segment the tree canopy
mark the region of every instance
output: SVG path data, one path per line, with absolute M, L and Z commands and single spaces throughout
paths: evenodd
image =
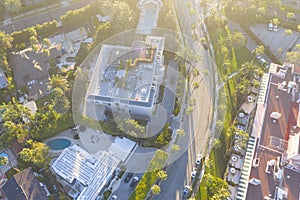
M 51 158 L 48 155 L 49 147 L 45 144 L 41 142 L 37 142 L 32 140 L 28 140 L 26 143 L 25 148 L 20 152 L 20 156 L 21 160 L 27 163 L 31 163 L 41 168 L 46 167 L 49 163 Z

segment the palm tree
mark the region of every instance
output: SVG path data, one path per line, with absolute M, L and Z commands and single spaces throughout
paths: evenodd
M 226 39 L 228 44 L 232 47 L 230 48 L 239 48 L 245 45 L 246 41 L 245 37 L 244 36 L 241 32 L 235 31 L 232 33 L 228 30 L 227 32 L 228 34 Z
M 185 74 L 186 72 L 181 71 L 183 74 L 188 75 L 189 75 L 191 70 L 191 66 L 197 62 L 200 61 L 201 57 L 201 56 L 195 53 L 188 47 L 184 45 L 180 45 L 180 49 L 179 50 L 175 52 L 175 59 L 180 62 L 184 62 L 185 69 L 189 73 Z
M 68 82 L 67 81 L 62 75 L 56 74 L 57 75 L 52 75 L 52 76 L 49 81 L 50 81 L 49 84 L 49 88 L 52 90 L 56 88 L 60 88 L 65 92 L 67 92 L 69 88 Z
M 172 144 L 171 151 L 174 152 L 172 153 L 177 152 L 180 150 L 180 146 L 176 144 L 174 144 L 173 146 Z
M 153 185 L 151 188 L 152 193 L 156 195 L 158 195 L 161 191 L 161 190 L 160 186 L 156 185 Z
M 181 137 L 185 136 L 185 132 L 184 129 L 180 128 L 182 129 L 177 129 L 176 133 L 178 134 L 176 135 L 183 136 Z
M 167 174 L 165 170 L 161 170 L 157 171 L 157 174 L 159 178 L 160 179 L 165 181 L 166 180 L 168 175 Z

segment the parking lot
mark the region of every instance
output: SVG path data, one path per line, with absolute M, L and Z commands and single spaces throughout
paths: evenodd
M 300 43 L 300 34 L 297 32 L 293 32 L 292 34 L 288 35 L 285 33 L 285 29 L 279 26 L 278 25 L 277 31 L 269 31 L 268 28 L 268 24 L 256 24 L 250 28 L 257 37 L 263 42 L 265 46 L 268 46 L 275 56 L 278 57 L 281 62 L 284 62 L 286 57 L 285 55 L 288 50 L 293 47 L 297 44 Z
M 126 177 L 128 173 L 129 172 L 125 172 L 121 179 L 119 181 L 120 186 L 116 191 L 112 192 L 112 193 L 109 199 L 111 199 L 112 196 L 115 195 L 117 196 L 117 199 L 128 199 L 135 189 L 135 188 L 130 187 L 130 185 L 134 177 L 137 176 L 139 179 L 140 180 L 143 174 L 141 173 L 134 173 L 133 175 L 127 183 L 124 182 L 124 180 Z

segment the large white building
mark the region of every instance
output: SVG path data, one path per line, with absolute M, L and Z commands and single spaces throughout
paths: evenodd
M 93 73 L 87 94 L 87 101 L 100 105 L 106 106 L 104 110 L 108 110 L 114 113 L 121 113 L 137 119 L 142 119 L 146 120 L 150 119 L 151 112 L 156 109 L 155 105 L 159 94 L 160 83 L 162 85 L 165 69 L 163 65 L 164 61 L 163 54 L 164 44 L 165 40 L 164 37 L 154 36 L 147 36 L 145 41 L 134 41 L 131 47 L 124 46 L 102 45 Z
M 92 200 L 96 199 L 99 194 L 104 187 L 110 180 L 114 171 L 115 171 L 120 162 L 119 160 L 112 155 L 106 152 L 99 152 L 95 155 L 92 155 L 76 145 L 66 148 L 54 162 L 52 165 L 52 168 L 57 175 L 64 179 L 71 189 L 69 190 L 68 195 L 74 199 L 81 200 Z

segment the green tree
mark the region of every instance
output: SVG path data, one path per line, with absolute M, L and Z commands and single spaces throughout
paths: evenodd
M 126 1 L 106 1 L 107 3 L 101 5 L 103 6 L 106 11 L 104 12 L 109 12 L 109 15 L 112 16 L 111 32 L 109 33 L 112 33 L 110 34 L 124 32 L 122 31 L 133 29 L 136 25 L 137 20 L 137 16 L 135 14 L 131 9 Z
M 127 118 L 123 119 L 119 119 L 117 120 L 118 124 L 118 128 L 125 133 L 135 137 L 142 138 L 144 138 L 146 134 L 145 131 L 146 131 L 144 126 L 140 125 L 136 120 L 130 118 Z
M 31 163 L 41 168 L 47 167 L 51 159 L 48 154 L 49 150 L 49 147 L 45 144 L 41 142 L 37 142 L 32 140 L 28 140 L 25 145 L 25 148 L 21 151 L 19 155 L 21 160 L 27 163 Z
M 245 45 L 246 41 L 246 40 L 244 36 L 241 32 L 236 31 L 235 30 L 232 34 L 228 29 L 227 34 L 228 32 L 227 37 L 226 39 L 230 47 L 231 46 L 233 48 L 239 48 Z
M 105 40 L 106 39 L 111 36 L 111 23 L 109 22 L 105 22 L 107 23 L 102 23 L 97 27 L 95 35 L 93 37 L 93 45 L 91 46 L 95 47 L 98 44 Z
M 8 158 L 4 156 L 0 156 L 0 166 L 8 164 Z
M 27 108 L 20 104 L 13 98 L 11 102 L 4 104 L 0 106 L 0 110 L 5 110 L 5 111 L 2 116 L 3 122 L 4 120 L 3 127 L 4 132 L 1 134 L 0 138 L 0 142 L 5 146 L 9 144 L 14 138 L 21 139 L 26 138 L 29 132 L 28 127 L 30 122 L 32 118 L 32 116 L 28 108 Z
M 181 137 L 185 136 L 185 132 L 184 129 L 177 129 L 176 133 L 180 136 L 183 136 Z
M 172 144 L 171 151 L 174 152 L 178 152 L 180 150 L 180 146 L 176 144 L 174 144 L 173 146 Z
M 211 146 L 216 149 L 219 149 L 221 147 L 221 143 L 219 139 L 213 138 L 211 141 Z
M 212 198 L 216 199 L 217 197 L 221 197 L 220 191 L 224 192 L 224 191 L 228 190 L 228 186 L 227 182 L 222 179 L 218 177 L 212 176 L 212 175 L 208 173 L 203 176 L 203 184 L 206 186 L 208 194 L 209 197 Z M 222 196 L 221 200 L 225 200 L 228 196 L 229 198 L 229 193 L 224 193 L 224 194 L 226 198 L 223 198 Z
M 160 170 L 156 172 L 158 173 L 157 174 L 159 178 L 160 179 L 165 181 L 166 180 L 168 176 L 165 170 Z
M 46 106 L 48 107 L 44 107 L 38 110 L 35 115 L 30 124 L 30 135 L 33 139 L 37 139 L 39 140 L 44 139 L 54 134 L 57 127 L 57 124 L 58 120 L 62 119 L 63 116 L 55 111 L 53 107 L 54 107 L 52 103 Z
M 11 14 L 18 13 L 21 8 L 22 4 L 20 0 L 4 0 L 4 5 L 5 9 L 9 11 Z
M 152 193 L 156 195 L 157 195 L 161 192 L 161 188 L 157 185 L 153 185 L 151 188 Z
M 53 107 L 56 112 L 59 113 L 66 113 L 70 108 L 70 103 L 68 99 L 61 88 L 58 87 L 53 90 L 54 100 L 53 98 L 54 107 Z
M 53 90 L 56 88 L 58 88 L 62 89 L 63 92 L 67 92 L 69 89 L 69 85 L 67 81 L 63 76 L 59 74 L 56 74 L 51 76 L 49 84 L 49 88 Z
M 6 71 L 10 69 L 9 68 L 7 60 L 7 54 L 8 50 L 12 47 L 11 44 L 13 40 L 13 38 L 9 35 L 2 31 L 0 31 L 0 70 L 1 68 Z

